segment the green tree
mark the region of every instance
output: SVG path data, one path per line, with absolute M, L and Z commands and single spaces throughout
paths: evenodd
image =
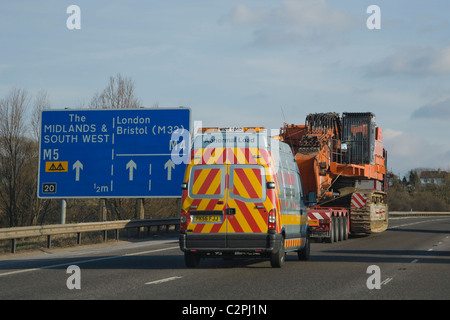
M 421 183 L 419 176 L 415 170 L 410 170 L 409 175 L 409 184 L 411 187 L 411 191 L 417 190 L 420 189 Z

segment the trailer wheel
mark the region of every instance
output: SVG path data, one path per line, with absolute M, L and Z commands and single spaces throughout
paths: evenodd
M 342 219 L 344 230 L 344 235 L 343 240 L 347 240 L 348 238 L 348 218 L 347 216 L 343 216 Z
M 200 256 L 201 255 L 190 252 L 185 252 L 184 255 L 185 263 L 188 268 L 194 268 L 198 266 L 200 261 Z
M 334 242 L 336 242 L 340 241 L 339 236 L 339 221 L 338 217 L 335 216 L 334 219 Z
M 271 253 L 270 259 L 271 265 L 272 267 L 277 268 L 281 268 L 284 263 L 285 259 L 284 239 L 282 236 L 279 250 L 276 252 Z
M 337 241 L 341 241 L 344 240 L 344 225 L 342 217 L 341 216 L 336 218 L 338 222 L 337 227 L 338 228 L 338 232 Z
M 337 242 L 338 240 L 338 226 L 337 219 L 336 217 L 332 217 L 332 224 L 331 228 L 333 229 L 333 238 L 332 242 Z
M 332 243 L 335 242 L 335 233 L 336 235 L 335 228 L 335 218 L 333 217 L 331 217 L 329 231 L 330 235 L 329 238 L 326 238 L 326 242 L 328 243 Z

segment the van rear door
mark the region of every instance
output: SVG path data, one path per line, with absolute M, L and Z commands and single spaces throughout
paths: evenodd
M 265 241 L 268 229 L 268 213 L 273 206 L 272 202 L 268 198 L 266 194 L 266 172 L 264 166 L 260 165 L 238 164 L 233 165 L 228 165 L 228 178 L 227 211 L 227 244 L 228 248 L 234 248 L 245 247 L 250 248 L 255 247 L 260 247 L 264 248 L 267 244 Z
M 267 165 L 258 164 L 254 157 L 250 157 L 250 152 L 243 152 L 244 156 L 229 149 L 224 149 L 222 153 L 215 151 L 215 162 L 226 162 L 217 164 L 201 164 L 192 166 L 190 174 L 188 192 L 192 202 L 188 209 L 190 216 L 190 221 L 187 233 L 189 233 L 187 247 L 196 248 L 218 248 L 267 247 L 266 239 L 268 228 L 268 218 L 269 212 L 275 205 L 266 192 L 266 176 L 270 174 Z M 258 161 L 263 161 L 264 157 L 260 156 Z M 234 160 L 229 162 L 238 164 L 225 163 L 230 159 Z M 256 238 L 264 240 L 254 242 Z
M 225 248 L 226 246 L 226 193 L 226 185 L 227 165 L 214 164 L 212 165 L 197 165 L 192 167 L 189 182 L 189 197 L 193 199 L 192 203 L 188 209 L 191 221 L 188 226 L 188 234 L 186 246 L 189 248 Z

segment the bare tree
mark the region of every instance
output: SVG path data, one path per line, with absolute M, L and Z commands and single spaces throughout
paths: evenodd
M 131 78 L 125 78 L 118 74 L 114 77 L 110 77 L 107 87 L 100 93 L 96 93 L 92 99 L 90 104 L 90 108 L 97 109 L 125 109 L 140 108 L 141 104 L 135 95 L 135 86 Z M 138 199 L 134 200 L 128 199 L 115 198 L 110 200 L 111 204 L 107 204 L 107 200 L 100 200 L 100 204 L 102 215 L 105 214 L 102 208 L 122 208 L 129 212 L 133 211 L 133 207 L 136 210 L 141 207 L 142 200 Z
M 24 119 L 25 108 L 29 102 L 28 94 L 24 90 L 18 89 L 12 89 L 10 93 L 4 99 L 0 100 L 0 200 L 2 209 L 7 216 L 9 226 L 17 226 L 19 222 L 20 211 L 19 204 L 19 199 L 23 191 L 20 185 L 20 180 L 25 171 L 25 165 L 29 159 L 29 154 L 28 150 L 31 146 L 30 141 L 25 138 L 25 133 L 26 127 Z
M 111 109 L 134 108 L 140 108 L 141 104 L 135 96 L 135 86 L 133 81 L 129 78 L 123 78 L 119 73 L 114 77 L 110 76 L 109 83 L 105 89 L 100 93 L 96 93 L 92 99 L 90 105 L 91 108 L 96 109 Z
M 45 109 L 49 109 L 50 107 L 50 101 L 47 92 L 44 90 L 40 90 L 37 94 L 34 100 L 34 107 L 33 114 L 31 120 L 31 125 L 33 137 L 37 141 L 41 140 L 40 139 L 40 130 L 41 112 Z

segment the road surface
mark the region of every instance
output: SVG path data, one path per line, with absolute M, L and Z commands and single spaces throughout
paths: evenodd
M 312 242 L 310 261 L 298 261 L 296 254 L 287 254 L 285 265 L 280 269 L 271 268 L 269 261 L 250 258 L 228 261 L 220 259 L 201 260 L 199 268 L 186 269 L 182 253 L 179 249 L 177 238 L 116 243 L 85 248 L 72 248 L 68 250 L 54 250 L 31 254 L 9 254 L 0 256 L 0 299 L 42 299 L 46 300 L 71 299 L 122 299 L 179 300 L 188 307 L 193 307 L 191 302 L 199 299 L 228 301 L 257 300 L 351 299 L 450 299 L 450 217 L 391 218 L 389 229 L 382 233 L 364 237 L 352 237 L 348 240 L 332 244 Z M 194 309 L 183 309 L 187 312 L 195 312 Z

